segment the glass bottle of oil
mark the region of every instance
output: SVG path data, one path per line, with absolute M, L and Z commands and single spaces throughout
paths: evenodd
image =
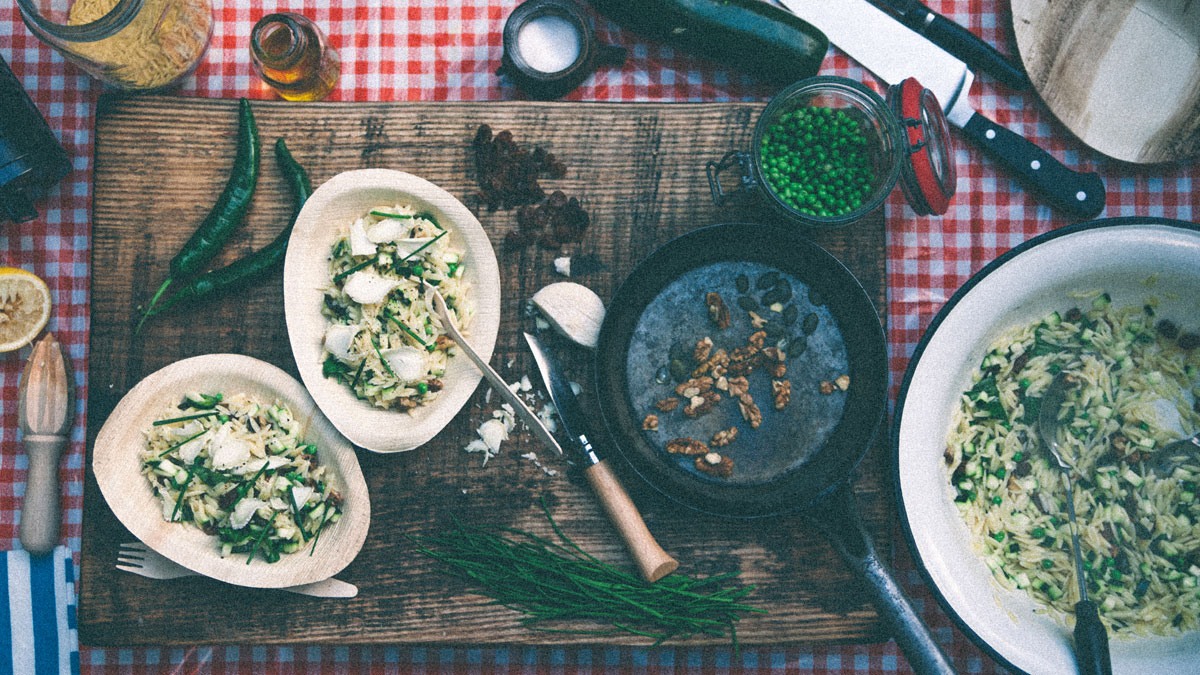
M 252 62 L 256 73 L 284 99 L 292 101 L 313 101 L 323 99 L 335 87 L 340 74 L 340 59 L 329 45 L 322 31 L 308 18 L 294 13 L 273 13 L 265 16 L 256 23 L 250 35 Z

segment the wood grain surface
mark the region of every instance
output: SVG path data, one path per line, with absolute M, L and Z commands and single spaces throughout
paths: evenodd
M 133 539 L 107 508 L 89 467 L 94 436 L 121 396 L 152 371 L 184 357 L 213 352 L 248 353 L 297 374 L 286 335 L 279 270 L 243 291 L 162 314 L 133 335 L 137 312 L 161 282 L 172 257 L 206 213 L 224 182 L 234 154 L 236 101 L 143 97 L 101 99 L 96 122 L 90 380 L 79 615 L 80 640 L 87 645 L 174 645 L 276 643 L 608 644 L 647 645 L 648 639 L 630 636 L 603 637 L 528 631 L 515 612 L 492 606 L 416 552 L 404 535 L 436 532 L 454 517 L 467 522 L 511 526 L 551 535 L 539 506 L 543 497 L 564 531 L 587 551 L 632 571 L 624 547 L 580 475 L 526 434 L 515 436 L 488 465 L 461 450 L 499 402 L 482 385 L 460 415 L 425 447 L 395 456 L 358 452 L 372 502 L 371 526 L 363 550 L 338 577 L 357 585 L 361 593 L 352 600 L 319 599 L 234 587 L 201 577 L 158 582 L 114 570 L 117 545 Z M 502 321 L 493 365 L 510 381 L 538 374 L 520 334 L 530 324 L 525 305 L 536 290 L 561 278 L 552 271 L 555 255 L 594 256 L 596 269 L 574 278 L 607 299 L 636 263 L 672 237 L 714 222 L 770 219 L 753 202 L 713 207 L 703 163 L 748 144 L 761 103 L 672 104 L 472 103 L 254 103 L 264 147 L 281 135 L 318 184 L 343 170 L 386 166 L 423 176 L 451 192 L 475 211 L 497 250 L 502 280 Z M 771 613 L 746 617 L 737 628 L 744 645 L 884 640 L 880 622 L 849 573 L 817 530 L 795 516 L 749 521 L 715 518 L 687 511 L 655 494 L 618 462 L 615 466 L 649 526 L 684 574 L 707 575 L 740 569 L 742 582 L 757 586 L 749 600 Z M 489 212 L 477 203 L 471 137 L 481 122 L 554 152 L 569 167 L 565 177 L 541 182 L 580 199 L 592 220 L 584 240 L 557 253 L 539 249 L 503 250 L 503 237 L 516 224 L 514 211 Z M 848 228 L 812 236 L 851 268 L 882 309 L 884 301 L 884 220 L 880 212 Z M 247 221 L 215 262 L 225 263 L 269 242 L 290 215 L 290 195 L 268 157 Z M 883 443 L 878 441 L 859 469 L 855 482 L 861 515 L 885 558 L 890 559 L 894 513 Z M 575 380 L 590 383 L 590 354 L 561 342 L 552 345 Z M 549 476 L 519 455 L 532 451 L 559 475 Z M 686 644 L 726 644 L 728 638 L 703 637 Z
M 1116 159 L 1139 164 L 1184 161 L 1200 154 L 1200 3 L 1191 0 L 1011 0 L 1014 33 L 1024 67 L 1041 98 L 1060 121 L 1087 145 Z

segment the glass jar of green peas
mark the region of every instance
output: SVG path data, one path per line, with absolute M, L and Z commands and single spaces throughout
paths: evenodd
M 844 77 L 820 76 L 799 81 L 778 94 L 763 111 L 756 125 L 750 152 L 730 151 L 720 161 L 708 162 L 707 170 L 714 201 L 721 206 L 738 193 L 759 193 L 778 212 L 792 222 L 812 227 L 831 228 L 851 224 L 879 207 L 899 181 L 914 212 L 923 215 L 945 213 L 955 189 L 953 151 L 946 121 L 934 95 L 911 78 L 889 89 L 886 100 L 861 83 Z M 731 192 L 721 187 L 720 173 L 735 166 L 741 174 L 739 187 Z

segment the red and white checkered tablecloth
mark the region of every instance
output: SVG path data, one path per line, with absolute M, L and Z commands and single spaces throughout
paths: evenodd
M 251 74 L 247 47 L 250 28 L 262 14 L 284 10 L 302 12 L 322 26 L 343 60 L 343 75 L 330 100 L 509 100 L 519 95 L 493 74 L 501 54 L 501 29 L 517 0 L 302 1 L 214 0 L 215 31 L 205 60 L 178 92 L 188 96 L 270 98 L 270 94 Z M 499 648 L 222 647 L 187 649 L 80 649 L 83 672 L 334 672 L 485 671 L 555 672 L 567 670 L 625 671 L 644 668 L 659 671 L 911 672 L 893 642 L 889 644 L 748 649 L 735 656 L 727 649 Z M 101 87 L 28 33 L 13 2 L 0 7 L 0 51 L 62 141 L 73 161 L 74 170 L 39 207 L 41 217 L 24 225 L 0 225 L 0 264 L 23 267 L 46 279 L 53 291 L 54 311 L 49 327 L 67 347 L 76 365 L 79 402 L 71 446 L 60 467 L 65 490 L 63 537 L 79 562 L 89 308 L 90 222 L 93 114 Z M 1033 200 L 973 147 L 958 144 L 958 193 L 948 215 L 938 218 L 917 218 L 896 192 L 886 205 L 889 313 L 892 375 L 897 382 L 922 331 L 942 303 L 974 272 L 1006 249 L 1067 222 Z M 1036 142 L 1073 168 L 1099 171 L 1109 189 L 1106 216 L 1158 216 L 1194 221 L 1200 200 L 1200 165 L 1137 167 L 1110 161 L 1073 139 L 1031 93 L 1011 93 L 983 74 L 969 93 L 972 104 L 983 114 Z M 566 98 L 584 101 L 707 101 L 768 99 L 773 90 L 708 62 L 644 41 L 597 17 L 600 38 L 628 47 L 629 60 L 621 72 L 601 71 Z M 0 548 L 18 548 L 17 527 L 28 465 L 17 443 L 16 399 L 20 373 L 29 351 L 0 354 Z M 959 670 L 966 673 L 1003 672 L 953 627 L 924 587 L 903 550 L 895 562 L 900 581 Z M 1011 54 L 1008 3 L 991 0 L 933 0 L 926 3 Z M 821 71 L 871 82 L 872 77 L 834 48 Z

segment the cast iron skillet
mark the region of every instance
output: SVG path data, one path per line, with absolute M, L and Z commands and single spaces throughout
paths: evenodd
M 792 230 L 751 223 L 730 223 L 701 228 L 670 241 L 639 264 L 614 295 L 600 332 L 596 357 L 596 382 L 603 419 L 622 454 L 639 475 L 664 495 L 688 507 L 715 515 L 748 518 L 801 511 L 822 529 L 840 554 L 863 579 L 911 665 L 918 672 L 950 673 L 954 671 L 877 555 L 856 514 L 849 477 L 869 447 L 886 413 L 888 380 L 886 343 L 878 314 L 859 282 L 834 256 Z M 801 317 L 813 312 L 820 320 L 803 353 L 787 361 L 793 400 L 780 412 L 772 408 L 767 374 L 756 372 L 750 376 L 751 392 L 764 415 L 761 427 L 753 430 L 742 418 L 734 401 L 721 400 L 710 414 L 688 421 L 677 412 L 661 413 L 651 407 L 654 400 L 674 396 L 674 382 L 662 384 L 656 378 L 674 341 L 691 345 L 708 334 L 719 347 L 744 345 L 751 330 L 746 313 L 736 306 L 735 276 L 746 273 L 755 296 L 754 280 L 770 267 L 792 277 L 793 299 Z M 709 478 L 691 466 L 691 459 L 665 453 L 665 441 L 684 434 L 708 442 L 713 429 L 739 426 L 738 439 L 718 451 L 735 459 L 734 475 L 727 479 Z M 708 291 L 718 291 L 730 309 L 733 325 L 721 332 L 709 323 L 704 298 Z M 819 381 L 849 374 L 849 390 L 828 395 L 817 392 Z M 641 429 L 645 414 L 658 413 L 661 427 L 655 432 Z M 799 332 L 799 319 L 788 332 Z

